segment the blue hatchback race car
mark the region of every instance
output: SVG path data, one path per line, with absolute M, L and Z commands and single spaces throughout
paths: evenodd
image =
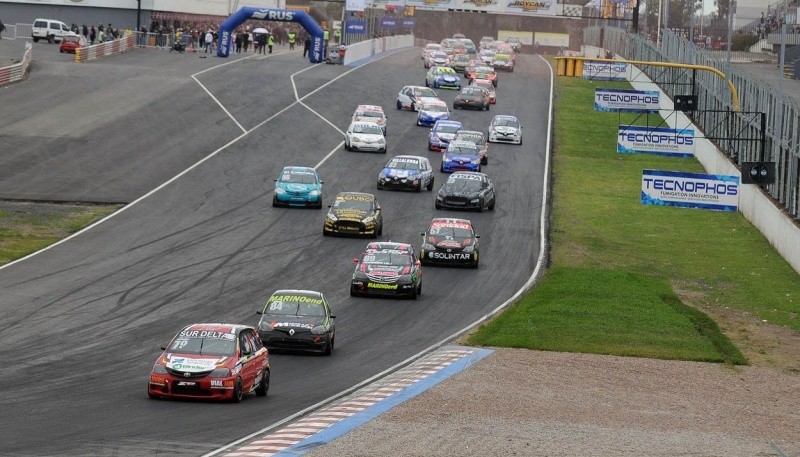
M 314 168 L 308 167 L 292 166 L 288 166 L 283 168 L 275 182 L 275 193 L 273 199 L 273 206 L 297 206 L 318 208 L 322 207 L 322 182 Z
M 438 120 L 434 125 L 429 135 L 428 148 L 431 151 L 442 151 L 446 149 L 450 141 L 453 140 L 457 132 L 464 127 L 460 121 L 449 120 Z
M 447 173 L 458 171 L 466 171 L 481 172 L 481 160 L 478 148 L 475 143 L 464 141 L 454 141 L 450 143 L 442 157 L 441 171 Z
M 456 71 L 449 67 L 441 66 L 436 67 L 432 67 L 426 75 L 426 87 L 441 88 L 461 90 L 462 87 L 460 78 L 456 72 Z

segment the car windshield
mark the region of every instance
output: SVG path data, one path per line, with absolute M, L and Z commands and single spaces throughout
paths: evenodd
M 453 60 L 454 63 L 465 63 L 470 61 L 470 60 L 469 56 L 465 55 L 457 55 Z
M 437 59 L 445 59 L 447 58 L 447 54 L 443 52 L 435 52 L 431 53 L 432 58 Z
M 508 118 L 498 118 L 493 120 L 492 125 L 497 126 L 504 126 L 518 128 L 519 124 L 517 120 L 516 119 Z
M 418 170 L 420 167 L 418 159 L 406 158 L 394 158 L 388 162 L 385 168 L 399 169 L 410 170 Z
M 371 200 L 367 199 L 366 197 L 352 196 L 342 197 L 338 198 L 334 201 L 333 208 L 338 209 L 355 209 L 365 211 L 370 211 L 372 206 Z
M 435 92 L 431 89 L 427 88 L 418 88 L 413 91 L 414 96 L 419 97 L 433 97 L 435 98 L 437 96 Z
M 447 185 L 461 188 L 474 189 L 480 189 L 482 185 L 480 178 L 474 177 L 469 177 L 462 175 L 460 176 L 452 176 L 447 180 Z
M 376 111 L 356 111 L 356 116 L 360 117 L 377 118 L 379 119 L 383 117 L 383 113 Z
M 448 111 L 447 106 L 443 105 L 435 104 L 437 105 L 425 105 L 424 110 L 430 112 L 446 112 Z
M 173 340 L 166 352 L 170 353 L 190 354 L 199 355 L 234 356 L 236 345 L 235 335 L 231 333 L 213 332 L 197 332 L 210 334 L 213 336 L 194 336 L 180 335 Z
M 494 68 L 490 67 L 483 66 L 481 67 L 476 68 L 476 72 L 479 73 L 490 73 L 488 74 L 494 73 Z
M 69 42 L 78 43 L 80 38 L 79 36 L 70 36 L 68 35 L 63 37 L 64 41 Z
M 370 123 L 368 124 L 358 124 L 353 126 L 352 132 L 362 134 L 382 134 L 382 130 L 381 127 L 375 124 Z
M 413 264 L 411 255 L 405 252 L 390 250 L 386 250 L 382 251 L 371 251 L 362 255 L 362 263 L 380 265 L 409 266 Z
M 456 145 L 451 144 L 448 148 L 447 151 L 448 154 L 471 155 L 478 155 L 478 151 L 474 144 L 470 144 Z
M 463 88 L 461 93 L 462 95 L 477 96 L 481 96 L 482 94 L 482 89 L 474 87 L 466 87 L 464 88 Z
M 473 84 L 478 87 L 486 89 L 491 91 L 493 89 L 493 85 L 489 82 L 474 82 Z
M 280 179 L 281 182 L 289 183 L 306 184 L 315 184 L 317 181 L 316 177 L 313 173 L 306 171 L 285 171 L 282 175 Z
M 288 316 L 304 316 L 321 317 L 325 316 L 325 309 L 321 298 L 312 297 L 300 295 L 284 295 L 270 298 L 264 309 L 264 314 Z
M 431 236 L 439 238 L 450 239 L 459 239 L 472 238 L 472 233 L 469 229 L 461 227 L 449 226 L 440 225 L 442 226 L 435 226 L 431 227 L 428 233 Z
M 463 127 L 457 124 L 447 124 L 441 123 L 434 127 L 434 131 L 438 133 L 455 133 Z

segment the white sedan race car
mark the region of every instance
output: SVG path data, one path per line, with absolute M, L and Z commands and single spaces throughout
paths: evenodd
M 519 121 L 515 116 L 507 115 L 495 115 L 489 127 L 488 142 L 508 142 L 520 145 L 522 144 L 522 127 Z
M 418 111 L 426 99 L 438 99 L 437 93 L 432 89 L 422 86 L 404 86 L 398 95 L 397 104 L 397 110 L 403 109 L 405 110 Z
M 387 149 L 386 141 L 381 126 L 373 122 L 355 121 L 350 124 L 345 134 L 344 146 L 346 150 L 355 151 L 364 151 L 386 153 Z

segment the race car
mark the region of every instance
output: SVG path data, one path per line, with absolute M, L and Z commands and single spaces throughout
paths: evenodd
M 435 66 L 430 68 L 426 75 L 426 79 L 425 83 L 426 87 L 456 89 L 461 90 L 461 80 L 457 73 L 451 68 L 443 66 Z
M 168 398 L 191 399 L 216 399 L 240 402 L 247 393 L 254 392 L 258 396 L 267 396 L 270 379 L 270 368 L 268 351 L 262 344 L 254 328 L 249 326 L 211 323 L 187 325 L 167 344 L 162 347 L 163 351 L 154 364 L 148 380 L 148 395 L 151 399 Z
M 466 109 L 489 110 L 491 105 L 489 93 L 486 89 L 478 87 L 472 87 L 468 86 L 463 88 L 459 94 L 455 98 L 453 104 L 453 109 Z
M 496 54 L 496 51 L 493 49 L 485 49 L 480 51 L 479 56 L 484 65 L 490 65 L 493 61 Z
M 499 53 L 495 55 L 491 65 L 497 70 L 502 70 L 510 72 L 513 72 L 514 68 L 514 62 L 510 54 L 501 54 Z
M 431 130 L 429 135 L 428 148 L 431 151 L 441 151 L 445 150 L 450 141 L 451 141 L 457 132 L 463 128 L 462 122 L 453 120 L 445 119 L 436 121 Z
M 479 39 L 479 44 L 480 48 L 485 48 L 485 46 L 495 41 L 493 37 L 491 36 L 482 36 L 480 40 Z
M 507 115 L 495 115 L 489 127 L 488 138 L 488 142 L 509 142 L 520 145 L 522 144 L 522 127 L 519 121 L 515 116 Z
M 465 141 L 474 143 L 479 151 L 479 156 L 481 159 L 481 165 L 485 165 L 488 164 L 488 144 L 483 133 L 478 131 L 463 130 L 459 130 L 452 141 Z
M 468 54 L 474 54 L 478 51 L 477 50 L 476 46 L 472 40 L 468 38 L 463 37 L 458 40 L 465 46 L 465 47 Z
M 420 86 L 404 86 L 398 94 L 397 105 L 396 103 L 397 109 L 405 109 L 417 112 L 425 101 L 434 100 L 439 100 L 438 96 L 435 91 L 429 88 Z
M 471 221 L 466 219 L 446 218 L 434 218 L 424 233 L 420 253 L 420 260 L 423 265 L 443 265 L 466 266 L 477 269 L 479 262 L 479 236 L 475 234 Z
M 275 193 L 273 197 L 273 206 L 298 206 L 318 208 L 322 208 L 322 183 L 315 169 L 310 167 L 288 166 L 282 169 L 278 177 L 275 181 Z
M 436 100 L 427 100 L 423 101 L 423 104 L 419 110 L 417 117 L 417 126 L 431 126 L 437 121 L 443 119 L 449 119 L 449 110 L 446 103 L 438 99 Z
M 386 154 L 387 146 L 382 127 L 373 122 L 355 121 L 350 124 L 345 134 L 344 144 L 345 150 L 356 151 L 372 151 Z
M 469 209 L 476 210 L 481 212 L 485 209 L 494 210 L 496 202 L 496 194 L 492 183 L 486 174 L 473 172 L 456 172 L 449 176 L 447 181 L 439 191 L 436 198 L 435 207 L 437 209 L 447 208 L 452 209 Z
M 377 189 L 382 190 L 388 188 L 414 190 L 420 193 L 424 186 L 429 191 L 433 189 L 434 177 L 432 167 L 428 159 L 420 156 L 404 155 L 400 155 L 392 158 L 385 166 L 379 174 L 377 181 Z
M 465 141 L 459 142 L 451 141 L 446 150 L 442 156 L 442 161 L 440 170 L 445 173 L 449 173 L 462 170 L 480 172 L 481 170 L 481 159 L 479 155 L 479 149 L 474 143 Z
M 382 128 L 384 137 L 386 134 L 386 122 L 387 118 L 382 107 L 377 105 L 358 105 L 352 117 L 352 121 L 374 122 Z
M 489 80 L 481 79 L 473 79 L 470 84 L 470 86 L 474 86 L 483 88 L 487 90 L 489 94 L 489 99 L 491 104 L 496 104 L 496 91 L 494 85 Z
M 449 63 L 449 66 L 457 72 L 463 73 L 465 71 L 471 60 L 471 57 L 467 54 L 460 54 L 454 56 Z
M 464 71 L 464 75 L 467 79 L 469 82 L 470 78 L 468 76 L 473 73 L 477 67 L 482 66 L 485 64 L 479 59 L 473 59 L 471 60 L 470 60 Z
M 370 242 L 360 258 L 355 258 L 356 267 L 352 277 L 350 292 L 350 296 L 385 296 L 406 297 L 416 300 L 422 292 L 422 269 L 421 264 L 417 259 L 413 248 L 410 244 L 389 242 Z
M 435 66 L 445 66 L 449 65 L 450 61 L 450 57 L 444 52 L 440 51 L 435 51 L 429 53 L 424 60 L 424 68 L 428 69 Z
M 495 88 L 498 84 L 498 79 L 497 74 L 494 68 L 490 66 L 483 65 L 475 67 L 471 73 L 466 76 L 468 80 L 479 79 L 484 79 L 488 80 L 492 83 Z
M 509 37 L 504 41 L 507 43 L 511 46 L 514 51 L 515 52 L 516 52 L 520 51 L 522 47 L 522 43 L 518 37 Z
M 327 236 L 335 234 L 342 235 L 358 235 L 376 238 L 382 234 L 383 222 L 381 208 L 377 200 L 373 194 L 354 192 L 342 192 L 337 195 L 327 214 L 323 229 L 323 235 Z
M 256 312 L 261 316 L 257 328 L 259 338 L 268 349 L 276 349 L 300 350 L 316 352 L 331 356 L 335 342 L 335 317 L 331 312 L 330 306 L 322 293 L 308 290 L 278 290 L 272 294 L 262 309 Z
M 423 48 L 422 55 L 422 59 L 424 60 L 428 54 L 434 51 L 440 51 L 442 47 L 441 44 L 435 43 L 429 43 Z

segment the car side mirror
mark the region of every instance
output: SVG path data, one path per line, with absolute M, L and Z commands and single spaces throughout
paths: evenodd
M 359 259 L 358 258 L 354 258 L 353 260 L 355 264 L 359 263 Z
M 160 346 L 160 348 L 162 351 L 167 349 L 168 345 L 169 345 L 168 341 L 167 343 L 162 343 Z
M 257 315 L 261 315 L 263 314 L 263 310 L 259 309 L 257 311 L 256 309 L 256 313 Z
M 331 315 L 330 318 L 335 319 L 336 317 L 336 315 Z

